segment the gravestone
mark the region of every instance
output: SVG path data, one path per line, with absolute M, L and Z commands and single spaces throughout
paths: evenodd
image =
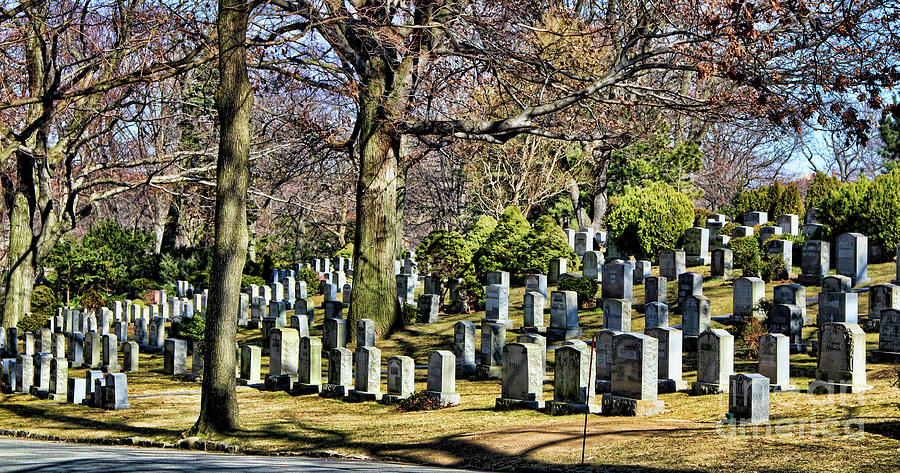
M 352 387 L 352 365 L 353 353 L 348 349 L 344 347 L 332 348 L 328 353 L 329 359 L 328 368 L 327 383 L 321 388 L 320 397 L 337 398 L 344 398 Z
M 769 331 L 773 333 L 785 335 L 788 339 L 790 353 L 805 353 L 807 348 L 802 339 L 802 329 L 804 321 L 801 310 L 798 306 L 791 304 L 774 304 L 770 311 L 769 322 Z
M 117 410 L 128 409 L 131 407 L 128 401 L 127 386 L 127 378 L 125 374 L 119 373 L 107 374 L 105 378 L 105 382 L 102 388 L 103 393 L 101 406 L 105 409 L 110 410 Z
M 510 276 L 509 272 L 505 271 L 491 271 L 486 274 L 486 286 L 495 285 L 499 285 L 504 286 L 508 288 L 510 287 Z
M 790 235 L 795 235 L 795 236 L 799 234 L 799 216 L 794 214 L 784 214 L 777 217 L 776 222 L 780 228 L 783 234 Z
M 759 319 L 764 317 L 764 312 L 760 309 L 759 304 L 765 297 L 765 283 L 761 278 L 755 277 L 742 277 L 735 280 L 733 288 L 733 318 L 740 320 L 747 320 L 752 317 Z
M 415 282 L 410 274 L 399 274 L 395 276 L 396 284 L 397 294 L 402 304 L 413 304 L 415 301 L 414 296 Z
M 455 392 L 455 375 L 454 366 L 460 366 L 452 352 L 444 350 L 437 350 L 429 354 L 428 365 L 426 392 L 429 396 L 438 401 L 442 407 L 449 407 L 459 405 L 460 401 L 460 395 Z
M 323 342 L 325 350 L 329 351 L 335 348 L 341 347 L 345 347 L 347 343 L 346 335 L 346 321 L 342 319 L 330 318 L 323 319 Z
M 523 332 L 542 333 L 546 330 L 544 324 L 544 309 L 546 305 L 545 297 L 539 292 L 533 291 L 525 292 L 523 306 Z
M 63 358 L 51 358 L 50 365 L 50 373 L 48 398 L 52 400 L 61 401 L 66 401 L 67 397 L 68 379 L 68 368 L 67 361 Z
M 645 279 L 645 305 L 653 302 L 657 302 L 665 304 L 667 303 L 667 278 L 660 276 L 651 276 L 646 278 Z
M 356 330 L 356 343 L 357 347 L 362 346 L 375 346 L 375 322 L 370 319 L 361 319 L 357 321 Z
M 690 266 L 700 266 L 709 264 L 709 229 L 698 227 L 687 228 L 684 234 L 684 247 L 686 260 L 686 264 Z
M 296 329 L 301 337 L 310 336 L 309 329 L 309 320 L 305 314 L 301 314 L 297 315 L 291 315 L 289 322 L 289 328 Z
M 440 295 L 442 291 L 441 277 L 437 274 L 431 274 L 433 275 L 426 276 L 424 280 L 424 294 L 435 294 Z
M 588 251 L 593 251 L 593 235 L 587 232 L 579 232 L 575 234 L 574 241 L 574 251 L 579 258 L 582 258 L 584 254 Z
M 776 285 L 773 290 L 773 298 L 774 304 L 782 304 L 795 305 L 800 308 L 804 324 L 808 321 L 807 317 L 806 300 L 806 288 L 799 284 L 784 284 L 780 285 Z
M 102 337 L 102 370 L 108 373 L 114 373 L 120 371 L 121 368 L 118 362 L 118 337 L 114 334 L 107 334 Z
M 770 334 L 761 335 L 759 343 L 759 373 L 764 376 L 770 381 L 770 391 L 781 391 L 796 390 L 795 386 L 790 385 L 790 342 L 789 337 L 783 334 Z
M 729 376 L 729 419 L 739 423 L 747 423 L 751 424 L 768 423 L 769 419 L 769 379 L 759 374 L 746 374 L 742 373 Z
M 702 295 L 702 287 L 703 279 L 701 274 L 693 272 L 686 272 L 679 275 L 678 280 L 678 302 L 680 306 L 683 305 L 686 298 L 691 295 L 698 296 Z
M 632 273 L 633 277 L 633 285 L 639 285 L 643 284 L 646 279 L 651 275 L 651 269 L 652 265 L 650 261 L 644 260 L 638 260 L 634 261 L 634 265 Z
M 682 331 L 671 327 L 664 327 L 654 327 L 646 329 L 645 333 L 657 340 L 658 352 L 657 356 L 658 366 L 658 393 L 670 393 L 687 389 L 687 382 L 682 379 Z
M 122 347 L 123 353 L 123 372 L 135 372 L 139 371 L 139 347 L 137 343 L 132 341 L 123 343 Z
M 627 332 L 631 332 L 632 312 L 631 301 L 622 299 L 602 299 L 603 324 L 603 328 L 618 331 Z
M 67 358 L 69 362 L 69 369 L 77 368 L 81 368 L 83 364 L 83 360 L 84 338 L 82 333 L 78 332 L 74 332 L 69 336 L 67 348 Z
M 394 404 L 412 395 L 414 391 L 414 374 L 415 364 L 413 359 L 407 356 L 393 356 L 388 359 L 387 366 L 387 393 L 381 398 L 381 403 L 386 404 Z
M 513 328 L 513 323 L 508 314 L 509 300 L 509 287 L 496 284 L 486 286 L 485 297 L 485 319 L 483 319 L 482 324 L 487 323 L 496 323 L 505 325 L 509 329 Z
M 754 227 L 761 224 L 768 222 L 768 212 L 763 212 L 756 211 L 752 212 L 747 212 L 743 214 L 743 222 L 745 226 Z
M 102 364 L 101 353 L 101 335 L 97 332 L 90 332 L 85 335 L 84 349 L 83 356 L 84 357 L 83 366 L 91 369 L 96 368 L 100 368 Z
M 754 236 L 755 232 L 754 228 L 752 226 L 748 226 L 744 225 L 746 226 L 741 226 L 735 227 L 732 231 L 731 235 L 731 239 L 745 238 L 747 237 Z
M 700 334 L 709 329 L 711 325 L 711 309 L 710 300 L 704 296 L 689 296 L 684 302 L 682 310 L 682 328 L 685 339 L 686 348 L 692 350 Z
M 602 408 L 603 415 L 620 416 L 641 416 L 658 414 L 664 410 L 664 402 L 658 399 L 658 340 L 642 333 L 622 333 L 614 335 L 613 342 L 611 393 L 603 395 Z
M 540 347 L 535 344 L 527 343 L 512 343 L 504 346 L 502 365 L 502 380 L 501 397 L 495 400 L 495 409 L 501 410 L 522 408 L 529 409 L 542 409 L 544 406 L 542 385 L 545 371 L 541 368 L 542 358 Z
M 648 328 L 660 327 L 669 327 L 669 310 L 667 305 L 659 302 L 653 302 L 645 305 L 645 333 Z
M 164 346 L 164 374 L 169 375 L 182 375 L 187 373 L 187 340 L 175 339 L 165 339 Z
M 759 228 L 759 238 L 761 243 L 765 243 L 770 240 L 777 236 L 783 234 L 781 228 L 776 226 L 764 226 Z
M 609 393 L 611 388 L 612 364 L 613 339 L 615 335 L 624 332 L 618 332 L 613 330 L 603 329 L 596 336 L 595 362 L 596 378 L 596 387 L 595 391 L 598 393 Z
M 554 400 L 546 403 L 547 411 L 550 415 L 564 415 L 588 412 L 593 413 L 600 413 L 600 406 L 596 404 L 595 393 L 595 373 L 590 365 L 592 356 L 590 348 L 584 344 L 562 346 L 556 350 L 556 358 L 554 372 Z
M 157 316 L 150 319 L 150 323 L 149 330 L 150 330 L 149 343 L 150 347 L 160 350 L 164 348 L 166 331 L 165 328 L 165 318 Z
M 841 275 L 830 275 L 823 278 L 821 286 L 822 292 L 836 293 L 839 292 L 852 292 L 852 282 L 849 277 Z
M 260 346 L 247 345 L 241 346 L 240 369 L 240 375 L 238 379 L 238 384 L 243 385 L 253 385 L 262 383 L 261 374 L 261 358 L 262 350 Z
M 878 349 L 871 352 L 872 362 L 900 364 L 900 309 L 891 308 L 882 310 L 881 315 L 879 331 L 879 345 Z
M 678 280 L 678 276 L 686 271 L 686 259 L 685 252 L 680 250 L 663 250 L 659 256 L 659 275 L 669 280 Z
M 582 260 L 583 265 L 582 272 L 583 276 L 598 281 L 601 279 L 601 266 L 605 263 L 601 253 L 597 251 L 589 251 L 584 253 Z
M 622 299 L 633 300 L 633 270 L 632 266 L 626 263 L 618 261 L 612 261 L 603 265 L 602 272 L 602 288 L 601 297 L 604 299 L 608 298 L 613 299 Z
M 36 352 L 52 352 L 52 337 L 53 333 L 51 329 L 45 327 L 38 330 L 38 335 L 36 338 Z
M 34 356 L 35 352 L 35 348 L 34 335 L 32 332 L 25 332 L 23 336 L 23 340 L 22 353 L 29 356 Z
M 78 378 L 70 377 L 67 381 L 67 395 L 66 402 L 70 404 L 75 404 L 80 405 L 84 403 L 84 396 L 86 389 L 86 380 L 83 378 Z
M 708 394 L 727 393 L 729 389 L 729 376 L 734 372 L 734 337 L 726 331 L 721 329 L 708 329 L 700 335 L 698 342 L 698 357 L 697 380 L 692 386 L 693 393 L 697 395 Z
M 582 331 L 579 326 L 577 293 L 574 291 L 553 291 L 551 294 L 550 325 L 546 335 L 552 340 L 564 340 L 581 337 Z
M 825 323 L 820 330 L 819 351 L 815 376 L 815 381 L 811 382 L 808 389 L 810 393 L 818 394 L 849 393 L 858 393 L 872 388 L 866 384 L 865 333 L 858 325 L 850 323 Z
M 502 373 L 502 360 L 504 352 L 504 347 L 506 343 L 506 326 L 502 324 L 492 323 L 483 323 L 481 326 L 481 338 L 479 362 L 476 369 L 476 377 L 480 379 L 499 379 Z
M 63 333 L 54 333 L 52 336 L 52 340 L 51 353 L 54 358 L 67 358 L 66 343 L 66 335 Z
M 49 352 L 42 352 L 33 355 L 34 377 L 33 384 L 31 388 L 31 394 L 36 396 L 41 399 L 45 399 L 49 396 L 50 378 L 50 374 L 52 357 Z
M 791 279 L 793 276 L 792 271 L 793 259 L 793 242 L 780 239 L 773 239 L 766 242 L 765 246 L 767 255 L 780 255 L 784 261 L 784 265 L 781 272 L 776 277 L 783 279 Z
M 900 309 L 900 285 L 890 284 L 878 284 L 870 287 L 869 296 L 869 302 L 868 315 L 869 319 L 880 319 L 882 311 L 888 309 Z
M 820 328 L 827 323 L 843 323 L 858 324 L 858 294 L 850 292 L 821 292 L 819 295 L 819 309 L 817 319 L 817 323 Z
M 299 365 L 298 372 L 298 381 L 293 388 L 293 394 L 317 394 L 321 391 L 322 381 L 321 369 L 322 363 L 322 342 L 319 337 L 300 337 Z
M 343 314 L 342 315 L 343 304 L 339 301 L 323 301 L 323 310 L 325 319 L 341 319 Z
M 868 237 L 859 233 L 845 233 L 837 237 L 837 241 L 836 256 L 837 262 L 836 266 L 837 274 L 849 277 L 853 286 L 861 285 L 869 281 L 867 270 L 868 256 Z
M 357 347 L 355 354 L 355 365 L 354 388 L 349 391 L 345 401 L 352 402 L 379 401 L 383 395 L 381 388 L 381 350 L 373 346 Z
M 547 359 L 547 338 L 538 334 L 531 334 L 527 333 L 518 336 L 516 341 L 520 343 L 532 343 L 537 345 L 540 347 L 542 356 L 542 372 L 545 373 L 545 379 L 549 379 L 546 375 Z M 563 341 L 563 345 L 571 342 L 575 342 L 575 340 Z
M 453 352 L 455 356 L 456 366 L 456 372 L 455 376 L 459 378 L 468 378 L 474 375 L 476 370 L 475 351 L 475 343 L 476 329 L 474 323 L 467 321 L 459 321 L 454 326 L 454 345 Z
M 558 282 L 559 276 L 567 272 L 567 258 L 552 258 L 549 263 L 549 269 L 547 279 L 548 284 L 552 285 L 556 285 Z
M 349 307 L 351 303 L 352 297 L 352 285 L 348 283 L 345 283 L 342 288 L 342 294 L 341 301 L 344 306 Z M 290 299 L 293 300 L 295 299 Z
M 421 294 L 418 299 L 418 323 L 432 324 L 437 323 L 439 320 L 440 296 L 436 294 Z
M 15 366 L 16 370 L 16 392 L 23 394 L 30 394 L 32 385 L 34 381 L 35 375 L 33 356 L 19 354 L 16 358 Z
M 720 277 L 726 279 L 731 279 L 733 275 L 733 251 L 726 248 L 717 248 L 712 251 L 711 262 L 711 271 L 710 275 L 713 277 Z
M 531 274 L 525 277 L 525 288 L 526 292 L 538 292 L 543 295 L 546 300 L 547 294 L 548 296 L 547 287 L 548 279 L 546 275 L 540 274 Z
M 270 343 L 270 355 L 269 372 L 266 378 L 266 387 L 269 389 L 276 389 L 276 386 L 287 386 L 289 391 L 293 383 L 283 379 L 280 383 L 275 378 L 286 377 L 292 381 L 296 380 L 298 373 L 299 349 L 299 334 L 295 329 L 285 328 L 277 328 L 272 331 Z

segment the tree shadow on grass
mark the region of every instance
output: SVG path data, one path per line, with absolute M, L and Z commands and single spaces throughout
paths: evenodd
M 417 443 L 382 443 L 353 440 L 344 432 L 336 429 L 326 429 L 310 423 L 272 423 L 253 430 L 235 433 L 234 437 L 259 440 L 273 438 L 290 441 L 304 446 L 299 452 L 310 454 L 322 449 L 339 448 L 362 451 L 366 456 L 377 459 L 464 469 L 473 469 L 507 471 L 558 471 L 562 469 L 578 471 L 630 472 L 643 471 L 654 473 L 703 472 L 695 469 L 690 470 L 647 467 L 636 465 L 621 465 L 601 463 L 596 457 L 583 466 L 535 460 L 530 455 L 546 448 L 556 447 L 569 442 L 580 444 L 582 437 L 581 432 L 567 432 L 544 429 L 511 429 L 508 434 L 515 435 L 553 436 L 553 438 L 533 445 L 523 450 L 517 449 L 513 439 L 509 445 L 516 453 L 491 447 L 478 442 L 475 436 L 469 433 L 452 435 Z M 690 437 L 708 429 L 698 428 L 673 428 L 669 429 L 630 429 L 593 433 L 587 433 L 587 445 L 603 444 L 607 436 L 629 436 L 633 437 L 656 436 Z M 431 463 L 422 459 L 430 454 L 445 459 L 443 463 Z
M 109 422 L 51 412 L 47 408 L 29 405 L 9 404 L 0 404 L 0 409 L 25 418 L 40 420 L 48 420 L 101 431 L 105 430 L 132 434 L 136 436 L 147 437 L 165 436 L 175 438 L 180 436 L 181 430 L 133 426 L 122 423 Z

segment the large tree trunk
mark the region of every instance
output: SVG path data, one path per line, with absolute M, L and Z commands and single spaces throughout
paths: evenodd
M 246 198 L 249 181 L 250 122 L 253 96 L 248 77 L 245 45 L 250 6 L 242 0 L 220 0 L 218 22 L 220 84 L 217 91 L 217 104 L 220 127 L 220 140 L 217 167 L 217 178 L 214 258 L 204 340 L 204 367 L 201 400 L 201 413 L 191 432 L 202 435 L 232 431 L 241 428 L 235 384 L 235 340 L 241 280 L 248 244 Z
M 398 160 L 399 139 L 383 115 L 385 107 L 379 101 L 385 90 L 385 77 L 379 77 L 369 81 L 361 101 L 358 149 L 360 161 L 360 172 L 357 187 L 356 228 L 354 250 L 354 279 L 348 323 L 350 330 L 354 332 L 357 319 L 369 318 L 374 321 L 377 334 L 385 334 L 398 327 L 396 285 L 393 270 L 393 263 L 399 247 L 397 200 Z
M 8 268 L 5 278 L 5 297 L 2 321 L 2 327 L 15 327 L 20 317 L 30 310 L 30 301 L 33 288 L 34 271 L 33 262 L 33 249 L 34 235 L 31 227 L 34 213 L 34 199 L 32 178 L 22 182 L 22 178 L 30 176 L 32 167 L 28 164 L 34 160 L 20 152 L 18 176 L 20 182 L 14 183 L 9 208 L 10 233 L 8 257 Z

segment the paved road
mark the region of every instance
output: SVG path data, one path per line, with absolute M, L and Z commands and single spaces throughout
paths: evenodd
M 427 472 L 439 473 L 459 472 L 472 473 L 465 470 L 454 470 L 393 463 L 347 460 L 292 457 L 243 456 L 164 449 L 154 449 L 98 446 L 13 439 L 0 439 L 0 472 L 88 472 L 93 473 L 110 471 L 117 472 L 163 472 L 174 471 L 185 472 L 233 471 L 237 472 L 270 473 L 281 471 L 327 472 L 336 471 L 359 472 Z

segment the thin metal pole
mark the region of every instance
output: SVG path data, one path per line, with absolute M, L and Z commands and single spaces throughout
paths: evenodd
M 596 382 L 592 382 L 592 371 L 594 363 L 594 352 L 597 345 L 597 335 L 596 333 L 592 339 L 592 345 L 590 348 L 590 359 L 588 375 L 588 384 L 585 402 L 585 410 L 583 432 L 582 454 L 581 459 L 581 466 L 584 466 L 586 446 L 586 434 L 588 415 L 589 411 L 590 391 L 596 387 L 590 385 Z

